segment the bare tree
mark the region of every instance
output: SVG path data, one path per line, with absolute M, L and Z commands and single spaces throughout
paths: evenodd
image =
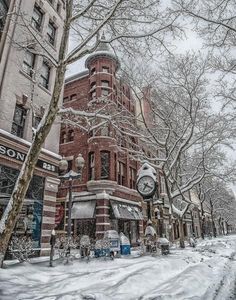
M 141 2 L 136 0 L 124 1 L 126 0 L 90 0 L 92 1 L 65 0 L 66 16 L 60 46 L 59 57 L 54 59 L 49 56 L 47 47 L 37 39 L 37 35 L 33 33 L 29 24 L 30 20 L 30 16 L 26 16 L 18 11 L 20 24 L 27 33 L 25 41 L 20 40 L 20 37 L 14 42 L 16 46 L 36 52 L 49 60 L 56 69 L 56 80 L 54 84 L 50 103 L 34 135 L 31 146 L 24 162 L 19 176 L 16 182 L 14 190 L 0 223 L 0 266 L 2 264 L 10 237 L 16 222 L 16 217 L 21 209 L 26 192 L 33 174 L 34 169 L 42 146 L 60 109 L 59 104 L 61 94 L 64 82 L 64 78 L 67 66 L 90 53 L 96 48 L 99 42 L 99 34 L 103 29 L 109 37 L 107 42 L 114 42 L 119 40 L 121 45 L 125 46 L 129 42 L 133 50 L 137 41 L 136 48 L 140 42 L 144 45 L 141 39 L 145 39 L 147 45 L 156 43 L 156 45 L 165 48 L 165 41 L 169 39 L 175 34 L 178 29 L 176 21 L 178 18 L 170 13 L 168 7 L 162 7 L 158 0 L 150 0 Z M 69 36 L 72 31 L 76 36 L 76 46 L 67 54 Z M 34 47 L 30 47 L 33 41 Z

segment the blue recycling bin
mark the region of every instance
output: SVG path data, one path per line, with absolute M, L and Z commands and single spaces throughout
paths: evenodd
M 121 255 L 130 255 L 131 253 L 131 248 L 129 239 L 122 233 L 120 233 L 120 249 Z

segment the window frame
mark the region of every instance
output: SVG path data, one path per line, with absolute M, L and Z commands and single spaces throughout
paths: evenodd
M 100 174 L 100 178 L 104 180 L 106 180 L 110 178 L 110 152 L 108 151 L 100 151 L 100 159 L 101 163 Z M 107 164 L 104 164 L 104 159 L 106 160 L 105 163 Z M 104 171 L 104 175 L 103 173 Z
M 23 65 L 22 67 L 24 72 L 32 78 L 33 76 L 33 72 L 35 65 L 36 58 L 36 54 L 28 50 L 26 50 L 23 61 Z M 29 63 L 27 59 L 27 57 L 29 57 L 30 55 L 32 59 L 32 63 Z
M 44 88 L 49 89 L 50 78 L 51 72 L 51 66 L 45 61 L 43 61 L 42 65 L 42 69 L 43 69 L 45 65 L 48 69 L 47 76 L 46 78 L 42 73 L 41 71 L 40 78 L 40 83 Z
M 42 28 L 44 13 L 40 7 L 36 4 L 34 6 L 31 22 L 31 25 L 38 31 L 40 32 Z M 35 15 L 36 14 L 38 14 L 39 18 L 39 20 L 36 20 Z
M 12 127 L 11 132 L 12 134 L 21 138 L 23 138 L 24 134 L 25 127 L 25 123 L 27 112 L 26 107 L 25 109 L 22 105 L 16 104 L 15 107 L 12 123 Z M 16 115 L 17 117 L 17 112 L 20 112 L 21 116 L 20 117 L 20 122 L 17 120 Z M 17 129 L 13 129 L 14 125 L 16 128 Z
M 55 22 L 54 22 L 51 20 L 49 20 L 47 30 L 47 40 L 50 44 L 50 45 L 54 46 L 55 44 L 56 38 L 56 34 L 57 28 Z M 52 33 L 53 34 L 49 33 L 49 32 L 50 28 Z

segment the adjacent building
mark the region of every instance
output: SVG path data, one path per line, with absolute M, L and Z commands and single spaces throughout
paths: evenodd
M 58 51 L 62 35 L 65 13 L 64 0 L 35 0 L 0 0 L 1 17 L 0 22 L 0 217 L 4 210 L 11 194 L 18 174 L 31 143 L 34 131 L 37 127 L 50 101 L 56 73 L 55 66 L 58 56 Z M 52 128 L 42 150 L 20 215 L 15 228 L 15 234 L 32 236 L 34 243 L 34 247 L 41 254 L 46 252 L 49 248 L 49 240 L 51 231 L 54 227 L 55 219 L 55 213 L 56 195 L 59 183 L 57 170 L 60 157 L 58 153 L 60 128 L 56 121 Z

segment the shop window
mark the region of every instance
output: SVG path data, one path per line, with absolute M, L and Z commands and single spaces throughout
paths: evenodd
M 111 72 L 109 71 L 109 67 L 103 66 L 102 67 L 102 72 L 107 73 Z
M 43 19 L 43 15 L 44 15 L 42 11 L 39 6 L 35 5 L 34 7 L 33 14 L 31 22 L 32 26 L 37 30 L 40 31 L 41 29 Z
M 101 160 L 101 179 L 109 179 L 110 171 L 110 153 L 106 151 L 102 151 L 100 152 Z
M 88 174 L 89 176 L 89 180 L 94 180 L 95 178 L 95 155 L 92 151 L 90 154 L 89 152 L 89 174 Z
M 42 65 L 40 79 L 40 83 L 44 88 L 48 89 L 49 87 L 49 81 L 50 77 L 51 69 L 47 62 L 45 60 Z
M 55 43 L 56 31 L 56 27 L 53 21 L 50 20 L 48 25 L 47 36 L 48 42 L 52 45 L 56 44 Z
M 74 141 L 74 129 L 73 131 L 72 129 L 68 131 L 68 136 L 67 141 L 69 142 Z
M 118 175 L 117 177 L 119 186 L 120 185 L 125 185 L 125 164 L 121 162 L 118 161 L 117 166 Z
M 17 104 L 16 105 L 15 110 L 13 118 L 12 128 L 11 133 L 17 136 L 22 138 L 24 133 L 25 122 L 27 110 L 21 106 Z
M 29 75 L 31 77 L 33 77 L 33 71 L 35 63 L 35 59 L 36 55 L 33 53 L 29 51 L 26 51 L 23 62 L 23 71 Z

